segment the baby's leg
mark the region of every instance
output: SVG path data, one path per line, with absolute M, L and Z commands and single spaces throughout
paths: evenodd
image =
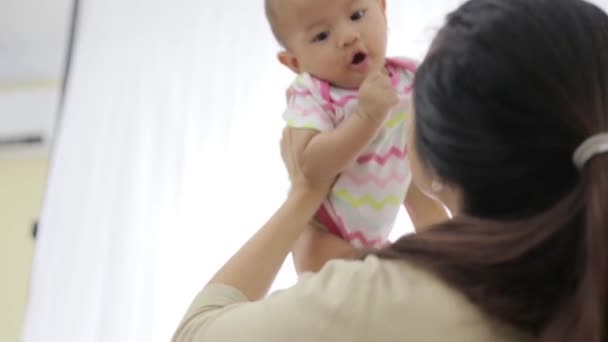
M 310 223 L 308 227 L 297 240 L 292 249 L 292 255 L 297 274 L 308 272 L 319 272 L 327 262 L 334 259 L 353 259 L 359 256 L 358 250 L 345 240 L 337 236 L 329 231 L 329 227 L 327 227 L 315 220 Z
M 325 206 L 321 206 L 321 207 L 317 212 L 314 219 L 318 226 L 324 228 L 328 232 L 332 234 L 341 239 L 347 240 L 341 231 L 338 225 L 332 218 Z

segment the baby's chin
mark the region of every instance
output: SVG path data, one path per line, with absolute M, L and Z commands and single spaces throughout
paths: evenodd
M 376 65 L 370 64 L 365 70 L 347 69 L 343 74 L 339 75 L 331 75 L 334 77 L 318 77 L 318 78 L 326 81 L 335 87 L 352 90 L 358 90 L 369 74 L 376 68 L 382 68 L 382 65 Z
M 362 74 L 360 75 L 348 75 L 348 77 L 337 78 L 333 79 L 324 79 L 333 86 L 339 88 L 353 90 L 358 90 L 365 79 L 366 74 Z

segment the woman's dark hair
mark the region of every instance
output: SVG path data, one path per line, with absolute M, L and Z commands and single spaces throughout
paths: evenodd
M 580 0 L 471 0 L 449 15 L 416 76 L 414 102 L 416 110 L 415 145 L 422 162 L 443 181 L 463 190 L 463 212 L 452 220 L 417 234 L 404 237 L 378 254 L 382 257 L 408 260 L 431 270 L 492 317 L 508 323 L 545 341 L 608 342 L 608 155 L 597 155 L 580 172 L 573 163 L 574 150 L 585 140 L 595 134 L 608 131 L 608 16 L 596 6 Z

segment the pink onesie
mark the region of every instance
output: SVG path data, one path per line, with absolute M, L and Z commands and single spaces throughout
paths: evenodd
M 391 75 L 393 85 L 400 97 L 400 103 L 392 109 L 378 135 L 348 169 L 339 176 L 323 206 L 317 214 L 317 220 L 333 233 L 338 235 L 357 247 L 378 247 L 386 243 L 406 194 L 411 180 L 406 145 L 407 138 L 405 124 L 407 112 L 407 105 L 411 98 L 413 79 L 417 64 L 412 60 L 400 58 L 387 59 L 387 68 Z M 358 91 L 338 88 L 305 73 L 298 76 L 288 90 L 288 107 L 283 116 L 289 127 L 319 130 L 323 132 L 335 129 L 353 112 L 358 102 Z

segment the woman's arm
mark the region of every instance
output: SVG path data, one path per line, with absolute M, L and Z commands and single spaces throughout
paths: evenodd
M 319 273 L 309 273 L 300 277 L 297 283 L 288 289 L 276 292 L 271 295 L 257 301 L 250 301 L 235 288 L 220 284 L 213 284 L 205 288 L 195 299 L 173 336 L 172 342 L 244 342 L 323 341 L 355 341 L 361 333 L 352 328 L 353 321 L 367 318 L 366 307 L 360 304 L 370 292 L 370 278 L 378 261 L 368 263 L 367 270 L 362 269 L 364 262 L 336 262 L 326 267 Z
M 285 130 L 281 146 L 281 153 L 292 184 L 292 190 L 284 203 L 270 219 L 216 274 L 195 299 L 173 337 L 173 341 L 250 341 L 256 337 L 260 340 L 286 340 L 294 329 L 314 332 L 329 319 L 320 317 L 319 312 L 331 313 L 333 309 L 327 310 L 328 301 L 321 298 L 327 291 L 310 292 L 310 282 L 299 281 L 300 286 L 291 291 L 291 295 L 275 295 L 270 299 L 262 300 L 295 241 L 306 227 L 326 196 L 334 177 L 324 178 L 313 184 L 304 177 L 294 158 L 299 152 L 293 142 L 293 137 L 290 130 Z M 311 308 L 306 320 L 300 319 L 285 320 L 286 316 L 303 309 L 307 304 Z M 282 320 L 282 330 L 272 326 Z M 325 274 L 332 275 L 334 271 L 328 270 Z
M 257 300 L 265 296 L 285 259 L 296 240 L 305 229 L 325 196 L 319 194 L 302 192 L 292 192 L 284 203 L 272 217 L 214 276 L 209 284 L 223 284 L 237 289 L 241 292 L 250 300 Z
M 220 269 L 208 284 L 222 284 L 236 289 L 246 296 L 249 300 L 257 300 L 265 296 L 291 248 L 300 235 L 305 229 L 325 198 L 337 174 L 328 174 L 311 182 L 309 178 L 305 177 L 297 160 L 304 147 L 295 143 L 293 131 L 285 128 L 281 142 L 281 155 L 290 178 L 292 186 L 290 194 L 284 203 L 263 227 Z

